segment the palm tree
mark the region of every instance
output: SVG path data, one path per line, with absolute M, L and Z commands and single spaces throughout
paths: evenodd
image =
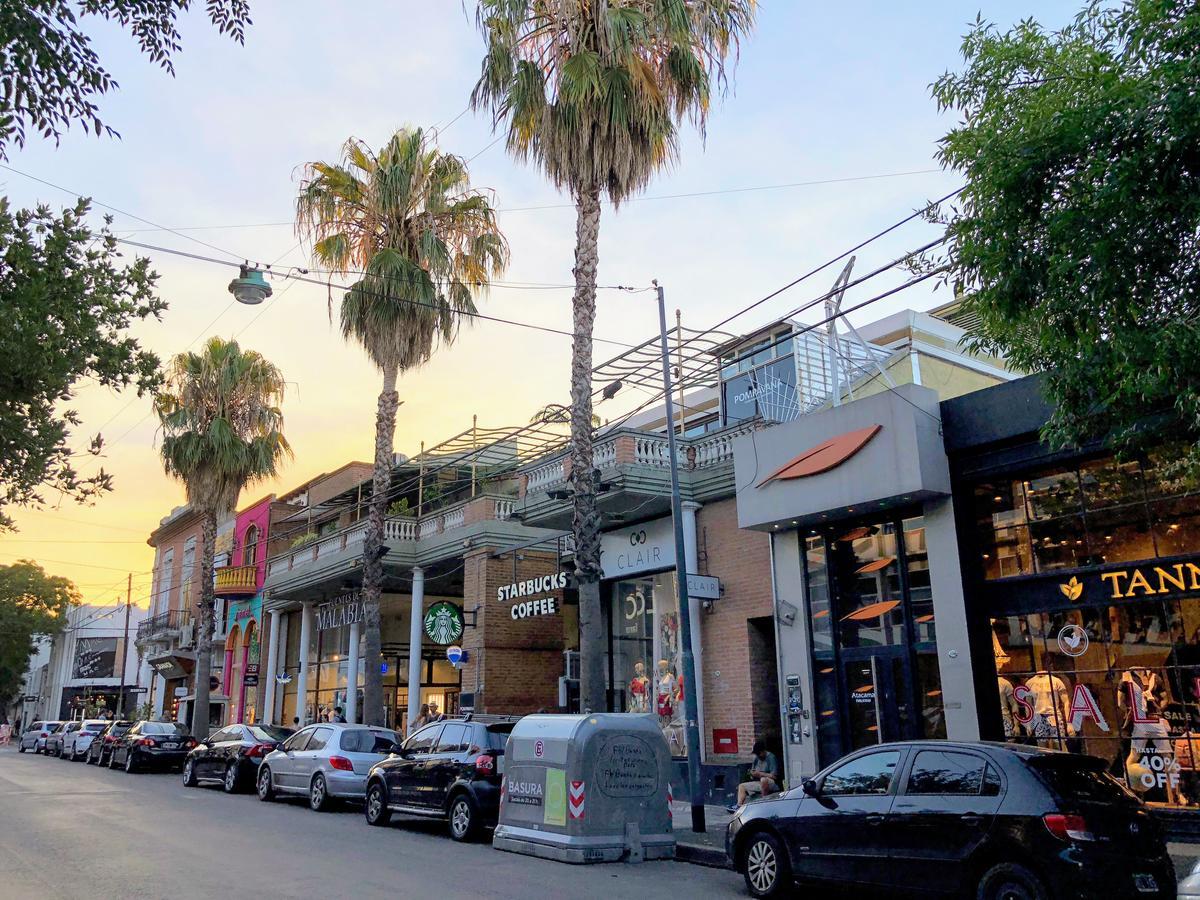
M 437 343 L 452 343 L 461 317 L 475 312 L 474 295 L 502 272 L 509 254 L 487 194 L 471 189 L 465 160 L 438 150 L 422 129 L 400 129 L 377 154 L 356 138 L 345 142 L 342 163 L 311 162 L 306 166 L 297 204 L 297 232 L 312 243 L 315 260 L 334 273 L 356 279 L 341 300 L 340 319 L 343 337 L 358 341 L 384 376 L 377 406 L 373 482 L 364 541 L 363 596 L 366 605 L 364 719 L 367 724 L 384 725 L 379 604 L 383 580 L 384 528 L 393 460 L 393 441 L 399 396 L 395 388 L 399 374 L 427 362 Z
M 201 741 L 208 735 L 212 637 L 214 625 L 214 547 L 218 517 L 233 511 L 242 488 L 275 475 L 284 456 L 292 452 L 282 432 L 283 420 L 279 407 L 286 386 L 279 369 L 254 350 L 243 350 L 236 341 L 210 337 L 200 352 L 180 352 L 170 363 L 167 380 L 154 402 L 163 433 L 161 456 L 166 473 L 184 483 L 188 502 L 202 515 L 202 544 L 192 734 Z
M 581 704 L 592 710 L 606 709 L 603 657 L 605 641 L 600 595 L 600 527 L 594 482 L 591 373 L 601 197 L 617 205 L 646 186 L 654 174 L 678 159 L 677 125 L 687 116 L 703 131 L 713 86 L 725 87 L 725 62 L 752 26 L 757 0 L 480 0 L 476 19 L 488 45 L 481 75 L 472 95 L 472 107 L 490 109 L 495 125 L 506 124 L 508 149 L 514 156 L 538 163 L 558 188 L 571 192 L 577 212 L 573 307 L 570 464 L 582 658 Z

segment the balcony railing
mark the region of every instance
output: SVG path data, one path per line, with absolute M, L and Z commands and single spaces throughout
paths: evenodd
M 257 573 L 257 565 L 243 565 L 241 566 L 222 566 L 215 571 L 215 593 L 220 596 L 252 595 L 258 592 Z
M 463 527 L 469 519 L 478 522 L 481 518 L 506 521 L 512 516 L 514 505 L 513 498 L 484 495 L 464 500 L 419 519 L 409 516 L 388 517 L 385 521 L 384 539 L 386 543 L 415 542 Z M 365 519 L 348 527 L 321 537 L 300 547 L 288 550 L 271 558 L 267 565 L 267 578 L 274 576 L 310 562 L 328 558 L 364 542 L 367 523 Z M 473 504 L 478 506 L 469 512 Z M 490 511 L 485 509 L 490 503 Z
M 175 609 L 144 620 L 138 626 L 136 640 L 141 641 L 159 639 L 168 637 L 171 633 L 181 631 L 191 620 L 191 615 L 183 610 Z

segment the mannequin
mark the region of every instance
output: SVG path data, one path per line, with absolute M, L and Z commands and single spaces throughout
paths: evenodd
M 639 660 L 634 667 L 634 675 L 629 684 L 630 700 L 630 712 L 641 713 L 649 713 L 649 679 L 645 673 L 645 664 Z
M 1075 737 L 1075 731 L 1070 722 L 1071 691 L 1063 680 L 1050 671 L 1040 671 L 1026 681 L 1025 686 L 1034 693 L 1033 706 L 1035 715 L 1033 733 L 1038 739 L 1038 745 L 1044 748 L 1063 749 L 1063 739 Z M 1039 716 L 1044 724 L 1044 728 L 1037 728 Z
M 1019 708 L 1015 697 L 1014 688 L 1011 682 L 1003 676 L 998 676 L 998 686 L 1002 719 L 1005 740 L 1011 741 L 1021 737 L 1021 726 L 1018 720 Z
M 676 697 L 677 683 L 676 677 L 670 670 L 668 660 L 662 659 L 658 661 L 656 709 L 661 724 L 668 725 L 673 715 Z
M 1150 669 L 1143 667 L 1134 667 L 1122 672 L 1117 696 L 1119 709 L 1136 713 L 1136 718 L 1146 718 L 1147 699 L 1160 706 L 1164 703 L 1163 687 L 1156 673 Z M 1134 699 L 1134 709 L 1130 710 L 1131 695 Z

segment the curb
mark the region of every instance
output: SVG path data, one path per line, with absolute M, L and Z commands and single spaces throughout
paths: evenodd
M 726 869 L 730 868 L 727 861 L 725 852 L 712 847 L 676 842 L 675 860 L 715 868 Z

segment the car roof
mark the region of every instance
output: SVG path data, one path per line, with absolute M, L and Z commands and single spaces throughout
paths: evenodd
M 1068 756 L 1073 755 L 1063 751 L 1034 746 L 993 741 L 956 741 L 941 739 L 919 740 L 889 742 L 862 749 L 856 753 L 885 748 L 903 749 L 908 748 L 943 750 L 951 749 L 966 750 L 983 750 L 1011 754 L 1024 757 Z

